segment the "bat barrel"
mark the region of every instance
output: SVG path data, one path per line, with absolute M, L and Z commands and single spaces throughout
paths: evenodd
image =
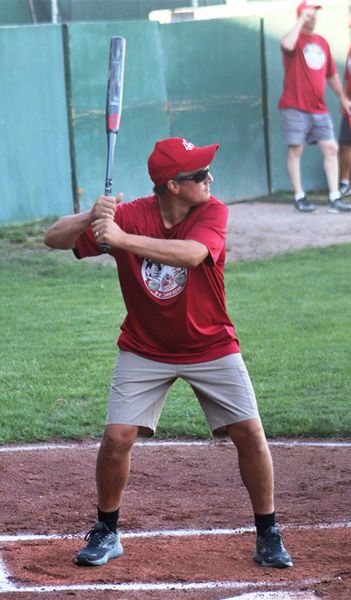
M 112 132 L 117 133 L 119 129 L 122 110 L 123 98 L 124 76 L 125 55 L 126 41 L 123 37 L 112 37 L 110 43 L 109 66 L 109 72 L 106 103 L 106 132 L 108 133 Z

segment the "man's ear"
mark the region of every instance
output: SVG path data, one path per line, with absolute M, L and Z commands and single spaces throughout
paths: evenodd
M 179 183 L 174 180 L 170 180 L 166 183 L 167 189 L 168 191 L 175 195 L 177 195 L 179 194 L 179 190 L 180 188 Z

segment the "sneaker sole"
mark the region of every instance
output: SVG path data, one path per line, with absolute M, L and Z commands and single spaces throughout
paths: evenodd
M 350 214 L 351 212 L 351 210 L 349 209 L 344 209 L 346 210 L 333 208 L 328 208 L 327 211 L 330 214 Z
M 295 205 L 294 207 L 295 211 L 301 214 L 306 214 L 316 212 L 317 209 L 315 208 L 308 210 L 302 210 L 298 208 Z
M 259 556 L 255 554 L 253 558 L 253 560 L 261 566 L 263 567 L 276 568 L 288 568 L 293 566 L 293 562 L 291 560 L 287 561 L 285 561 L 282 559 L 277 561 L 273 563 L 269 562 L 267 562 Z
M 75 564 L 79 566 L 100 566 L 106 564 L 110 560 L 122 556 L 124 552 L 122 545 L 107 552 L 101 559 L 94 560 L 90 560 L 84 556 L 75 558 Z

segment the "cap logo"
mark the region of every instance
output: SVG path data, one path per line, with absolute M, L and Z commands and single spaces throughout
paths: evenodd
M 185 149 L 185 150 L 190 151 L 194 149 L 195 147 L 195 145 L 194 144 L 190 142 L 185 139 L 182 139 L 182 143 Z

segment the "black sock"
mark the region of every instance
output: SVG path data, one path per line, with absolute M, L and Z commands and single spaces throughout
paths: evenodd
M 272 526 L 275 526 L 275 512 L 274 512 L 270 514 L 260 515 L 262 514 L 256 514 L 254 515 L 255 519 L 255 525 L 257 530 L 257 534 L 258 536 L 262 536 L 267 529 Z
M 119 508 L 115 511 L 110 512 L 106 512 L 102 511 L 97 506 L 98 517 L 98 521 L 101 522 L 105 523 L 108 528 L 113 532 L 116 533 L 117 529 L 117 525 L 119 516 Z

